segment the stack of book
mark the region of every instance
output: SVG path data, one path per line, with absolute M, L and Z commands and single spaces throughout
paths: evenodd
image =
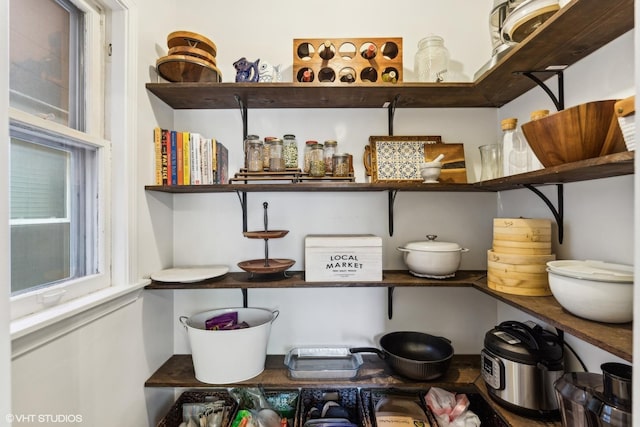
M 155 185 L 200 185 L 223 184 L 228 183 L 228 151 L 224 145 L 213 138 L 206 138 L 198 133 L 162 129 L 158 127 L 154 129 L 155 163 Z

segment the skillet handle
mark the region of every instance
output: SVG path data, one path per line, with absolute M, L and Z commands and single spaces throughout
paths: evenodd
M 354 348 L 349 348 L 350 353 L 376 353 L 381 360 L 386 360 L 387 358 L 387 354 L 379 349 L 374 347 L 358 347 Z

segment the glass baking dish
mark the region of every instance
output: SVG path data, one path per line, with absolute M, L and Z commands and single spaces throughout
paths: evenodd
M 354 378 L 363 362 L 361 355 L 357 354 L 352 354 L 347 347 L 332 347 L 328 346 L 310 347 L 297 347 L 290 350 L 285 357 L 284 363 L 288 368 L 290 377 L 296 379 L 337 379 Z

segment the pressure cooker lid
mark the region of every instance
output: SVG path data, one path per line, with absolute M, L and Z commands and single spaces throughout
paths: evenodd
M 551 332 L 545 330 L 540 326 L 532 322 L 505 321 L 485 334 L 484 347 L 497 356 L 502 357 L 511 361 L 531 365 L 542 363 L 552 370 L 558 370 L 562 368 L 563 358 L 563 346 L 559 337 Z

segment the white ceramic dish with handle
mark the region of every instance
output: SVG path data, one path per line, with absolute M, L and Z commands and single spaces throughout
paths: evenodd
M 437 236 L 433 235 L 427 235 L 427 241 L 421 241 L 411 242 L 402 247 L 396 248 L 403 253 L 404 262 L 409 269 L 410 273 L 416 276 L 421 277 L 441 279 L 443 278 L 454 277 L 461 263 L 461 254 L 470 250 L 466 248 L 462 248 L 458 243 L 436 241 Z

